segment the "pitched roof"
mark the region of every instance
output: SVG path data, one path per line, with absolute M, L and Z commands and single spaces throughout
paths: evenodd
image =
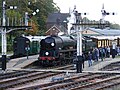
M 56 28 L 60 33 L 61 30 L 56 26 L 58 25 L 53 25 L 50 29 L 45 32 L 46 33 L 50 31 L 51 29 Z
M 67 32 L 67 29 L 63 26 L 61 25 L 59 26 L 55 24 L 47 31 L 46 30 L 46 34 L 48 32 L 53 28 L 57 28 L 59 31 L 60 32 Z
M 59 13 L 52 13 L 48 15 L 47 22 L 56 22 L 57 19 L 60 19 L 60 23 L 61 22 L 67 21 L 67 17 L 69 16 L 69 13 L 63 13 L 57 12 Z

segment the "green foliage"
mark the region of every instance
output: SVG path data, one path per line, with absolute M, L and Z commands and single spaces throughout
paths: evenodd
M 36 15 L 31 18 L 36 24 L 37 26 L 38 24 L 38 30 L 39 28 L 38 32 L 43 32 L 40 30 L 46 31 L 46 20 L 48 16 L 48 14 L 56 11 L 59 11 L 59 7 L 52 1 L 54 0 L 6 0 L 6 7 L 11 6 L 17 6 L 17 10 L 11 10 L 7 9 L 6 12 L 6 16 L 11 18 L 12 16 L 12 18 L 16 17 L 17 19 L 21 19 L 19 18 L 24 17 L 25 12 L 28 12 L 30 14 L 34 12 L 35 11 L 37 10 L 35 9 L 39 9 L 39 11 Z M 0 0 L 0 4 L 2 7 L 2 0 Z M 0 16 L 2 17 L 2 12 L 0 12 Z M 0 8 L 0 11 L 2 11 L 2 8 Z
M 111 22 L 110 28 L 115 29 L 120 29 L 120 25 L 118 24 L 112 24 Z
M 46 30 L 46 20 L 48 16 L 48 14 L 59 10 L 59 9 L 55 4 L 53 1 L 54 0 L 3 0 L 6 1 L 6 7 L 11 6 L 17 6 L 17 9 L 15 10 L 11 10 L 8 8 L 6 8 L 6 17 L 9 18 L 9 21 L 12 22 L 12 19 L 15 18 L 18 20 L 22 18 L 24 18 L 25 12 L 29 12 L 27 13 L 31 14 L 35 11 L 37 10 L 35 9 L 39 9 L 39 11 L 36 15 L 31 18 L 31 20 L 33 23 L 34 21 L 33 26 L 35 30 L 36 31 L 27 32 L 24 30 L 25 31 L 19 30 L 13 31 L 8 34 L 7 35 L 7 39 L 11 39 L 9 40 L 7 40 L 7 49 L 8 51 L 12 50 L 12 43 L 13 37 L 18 36 L 19 36 L 22 34 L 30 35 L 28 34 L 37 35 L 41 35 L 41 34 L 43 35 Z M 2 8 L 0 8 L 0 17 L 2 17 Z M 2 7 L 2 0 L 0 0 L 0 7 Z M 0 53 L 1 51 L 1 41 L 0 43 Z M 1 36 L 0 38 L 1 40 Z
M 54 5 L 53 0 L 36 0 L 36 2 L 33 2 L 34 1 L 32 0 L 29 1 L 32 2 L 31 4 L 27 6 L 30 8 L 30 9 L 34 11 L 34 10 L 39 9 L 39 13 L 36 15 L 38 24 L 39 24 L 39 29 L 40 31 L 39 32 L 43 32 L 44 31 L 45 33 L 46 29 L 46 20 L 48 16 L 48 14 L 59 10 L 58 8 L 55 8 L 55 3 Z M 41 34 L 42 33 L 40 33 L 40 34 Z

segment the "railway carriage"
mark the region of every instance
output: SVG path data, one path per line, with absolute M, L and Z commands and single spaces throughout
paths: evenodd
M 46 36 L 18 36 L 20 37 L 16 37 L 13 42 L 13 56 L 15 57 L 24 56 L 28 55 L 26 54 L 29 53 L 29 55 L 38 54 L 38 53 L 40 50 L 40 43 L 41 39 L 45 37 Z

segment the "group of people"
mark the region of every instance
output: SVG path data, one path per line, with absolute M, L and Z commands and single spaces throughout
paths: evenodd
M 109 58 L 111 54 L 113 59 L 115 58 L 115 55 L 120 55 L 120 47 L 114 46 L 110 48 L 108 45 L 107 47 L 103 47 L 97 48 L 97 47 L 92 50 L 88 52 L 87 57 L 86 57 L 88 61 L 88 65 L 89 67 L 92 66 L 92 60 L 95 62 L 97 62 L 100 58 L 102 62 L 105 58 Z
M 98 47 L 94 48 L 86 54 L 83 53 L 82 58 L 82 65 L 84 69 L 84 61 L 88 60 L 86 61 L 88 61 L 88 65 L 89 67 L 92 66 L 94 60 L 94 62 L 96 62 L 100 60 L 102 61 L 106 58 L 109 58 L 110 56 L 111 55 L 113 59 L 114 59 L 116 55 L 120 55 L 120 47 L 119 46 L 115 46 L 113 45 L 112 47 L 106 46 L 108 47 L 104 47 L 96 48 Z M 74 54 L 75 58 L 73 59 L 73 63 L 76 64 L 77 62 L 75 61 L 78 61 L 77 57 L 77 53 Z

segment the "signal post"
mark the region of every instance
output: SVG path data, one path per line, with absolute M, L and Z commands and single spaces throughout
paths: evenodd
M 82 50 L 82 30 L 83 28 L 82 27 L 87 25 L 88 26 L 95 25 L 96 27 L 96 25 L 104 27 L 106 25 L 110 26 L 109 25 L 109 22 L 102 22 L 104 21 L 100 22 L 102 21 L 98 22 L 83 22 L 82 20 L 82 16 L 81 18 L 82 13 L 78 13 L 78 11 L 75 11 L 74 16 L 75 14 L 75 23 L 73 24 L 75 27 L 75 29 L 77 33 L 77 64 L 76 62 L 77 73 L 82 73 L 82 69 L 83 59 L 82 53 L 83 55 Z M 86 13 L 83 14 L 86 15 Z
M 6 4 L 4 0 L 2 0 L 2 25 L 0 27 L 1 31 L 2 41 L 1 40 L 2 44 L 2 59 L 1 57 L 2 61 L 2 70 L 4 70 L 5 72 L 6 68 L 6 59 L 7 45 L 7 41 L 6 34 L 14 30 L 22 29 L 20 30 L 24 29 L 24 31 L 27 27 L 29 29 L 32 27 L 27 25 L 26 26 L 27 22 L 25 22 L 24 25 L 22 25 L 24 23 L 22 22 L 22 24 L 20 22 L 20 25 L 16 26 L 17 25 L 9 25 L 9 22 L 6 22 L 6 9 L 16 9 L 16 7 L 11 6 L 13 7 L 9 6 L 6 7 Z
M 81 14 L 76 11 L 75 11 L 74 15 L 75 13 L 75 24 L 72 24 L 76 26 L 75 27 L 77 34 L 77 64 L 76 62 L 77 73 L 82 73 L 82 64 L 83 60 L 82 55 L 82 26 L 80 26 L 81 22 Z

